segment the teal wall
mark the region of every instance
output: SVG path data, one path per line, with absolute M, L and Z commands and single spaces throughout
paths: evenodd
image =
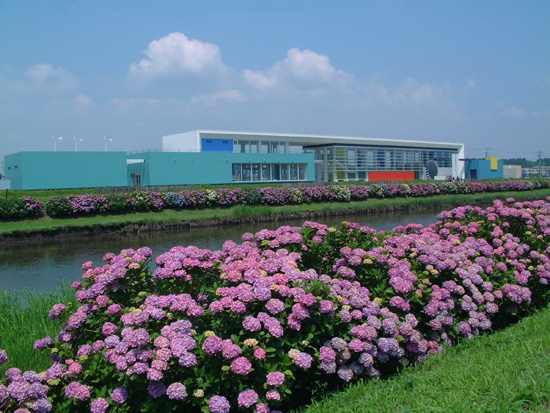
M 314 154 L 278 154 L 256 153 L 196 153 L 174 152 L 147 152 L 129 155 L 128 159 L 144 159 L 144 163 L 128 164 L 128 179 L 129 185 L 133 186 L 132 174 L 141 173 L 141 186 L 181 185 L 204 184 L 221 184 L 232 183 L 232 163 L 303 163 L 307 164 L 308 181 L 315 181 Z
M 498 166 L 496 170 L 491 170 L 491 161 L 487 159 L 466 159 L 465 162 L 465 179 L 496 179 L 504 177 L 504 160 L 498 160 Z
M 11 182 L 11 189 L 24 189 L 22 186 L 22 161 L 21 163 L 22 153 L 20 152 L 15 154 L 4 156 L 4 166 L 6 179 L 9 179 Z
M 126 152 L 59 152 L 21 152 L 5 156 L 5 164 L 6 178 L 11 180 L 11 188 L 15 190 L 20 189 L 53 189 L 126 186 L 127 182 Z

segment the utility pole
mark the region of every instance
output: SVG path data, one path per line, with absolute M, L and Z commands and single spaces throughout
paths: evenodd
M 540 151 L 537 151 L 538 156 L 539 168 L 539 177 L 543 176 L 542 175 L 542 163 L 541 165 L 542 159 L 542 151 L 538 150 Z
M 489 157 L 489 152 L 490 148 L 485 148 L 486 152 L 485 154 L 485 158 Z

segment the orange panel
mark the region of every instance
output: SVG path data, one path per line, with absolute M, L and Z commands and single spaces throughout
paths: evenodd
M 377 181 L 400 181 L 415 180 L 415 171 L 369 171 L 368 182 Z

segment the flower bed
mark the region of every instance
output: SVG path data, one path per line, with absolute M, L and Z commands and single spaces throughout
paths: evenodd
M 244 234 L 241 245 L 228 240 L 220 251 L 203 250 L 193 246 L 175 248 L 154 258 L 155 268 L 151 268 L 152 252 L 148 247 L 105 255 L 103 266 L 85 262 L 83 280 L 73 283 L 79 304 L 59 303 L 50 310 L 50 318 L 62 317 L 67 323 L 55 339 L 48 337 L 36 341 L 34 349 L 52 353 L 52 367 L 40 374 L 11 367 L 0 389 L 0 409 L 10 412 L 22 407 L 32 411 L 185 411 L 224 412 L 240 410 L 262 412 L 275 411 L 307 402 L 311 397 L 360 377 L 380 377 L 393 373 L 401 366 L 420 361 L 459 340 L 504 327 L 550 301 L 550 199 L 530 202 L 497 201 L 488 209 L 466 206 L 439 214 L 439 222 L 426 228 L 411 224 L 387 233 L 345 222 L 339 230 L 315 223 Z M 0 350 L 0 363 L 7 361 L 7 355 Z
M 371 198 L 422 197 L 444 194 L 458 194 L 515 191 L 526 191 L 550 187 L 550 181 L 535 180 L 531 181 L 509 181 L 464 183 L 458 182 L 399 184 L 341 185 L 318 187 L 286 188 L 281 187 L 213 189 L 183 191 L 178 193 L 136 192 L 121 194 L 55 196 L 43 205 L 40 201 L 27 197 L 17 200 L 0 200 L 0 219 L 4 220 L 26 218 L 46 215 L 54 217 L 80 216 L 98 214 L 117 214 L 141 211 L 161 211 L 165 209 L 176 209 L 225 208 L 237 205 L 259 205 L 274 206 L 308 204 L 323 202 L 345 202 L 366 200 Z

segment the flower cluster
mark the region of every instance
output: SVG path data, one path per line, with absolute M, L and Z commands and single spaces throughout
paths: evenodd
M 152 405 L 159 411 L 180 410 L 222 412 L 238 409 L 246 411 L 274 411 L 307 402 L 314 389 L 325 388 L 362 377 L 381 377 L 395 372 L 401 366 L 420 361 L 457 341 L 503 327 L 527 314 L 532 308 L 547 305 L 550 300 L 550 199 L 529 202 L 497 201 L 489 208 L 466 206 L 439 214 L 440 221 L 425 228 L 414 223 L 385 233 L 347 221 L 338 229 L 314 222 L 244 234 L 242 244 L 227 240 L 219 252 L 192 247 L 175 247 L 153 259 L 157 267 L 151 270 L 152 252 L 148 247 L 105 255 L 103 265 L 83 264 L 83 281 L 73 283 L 80 306 L 55 305 L 49 316 L 60 317 L 66 322 L 57 337 L 37 340 L 34 349 L 51 352 L 52 366 L 44 373 L 12 371 L 0 388 L 0 409 L 8 412 L 35 404 L 50 401 L 41 411 L 137 411 Z M 37 383 L 41 386 L 32 392 L 25 389 Z M 0 351 L 0 362 L 8 357 Z

